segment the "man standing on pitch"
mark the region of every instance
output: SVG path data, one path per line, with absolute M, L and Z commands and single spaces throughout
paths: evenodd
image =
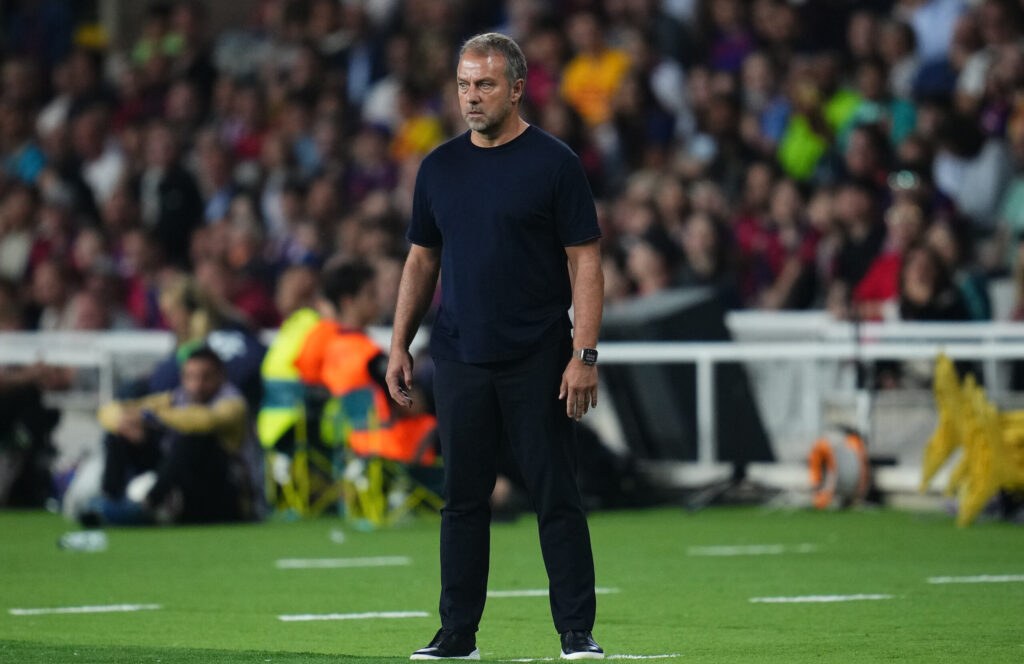
M 603 281 L 598 240 L 600 235 L 593 199 L 579 159 L 567 146 L 519 118 L 518 109 L 525 89 L 526 61 L 517 43 L 502 35 L 490 33 L 470 38 L 462 48 L 457 73 L 460 108 L 470 130 L 440 146 L 425 158 L 418 174 L 408 238 L 412 244 L 401 279 L 387 379 L 393 399 L 408 404 L 413 371 L 409 345 L 431 301 L 440 272 L 442 276 L 441 305 L 432 329 L 431 352 L 435 362 L 435 398 L 445 471 L 446 507 L 442 510 L 440 629 L 429 645 L 413 653 L 412 659 L 479 658 L 474 639 L 485 603 L 489 561 L 490 494 L 495 483 L 500 445 L 509 444 L 537 513 L 542 553 L 549 578 L 551 608 L 564 659 L 602 658 L 604 653 L 591 636 L 595 616 L 594 569 L 588 529 L 575 479 L 576 451 L 574 425 L 597 401 L 596 344 L 602 309 Z M 574 306 L 574 333 L 567 311 Z

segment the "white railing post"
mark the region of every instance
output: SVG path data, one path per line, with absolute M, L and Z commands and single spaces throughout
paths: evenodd
M 102 406 L 114 400 L 115 394 L 115 383 L 114 379 L 115 371 L 115 360 L 113 352 L 109 350 L 104 350 L 99 352 L 102 359 L 99 366 L 99 376 L 98 393 L 99 405 Z
M 1003 387 L 1000 380 L 1001 377 L 998 368 L 998 363 L 996 357 L 990 356 L 984 361 L 982 369 L 984 380 L 984 384 L 988 392 L 992 397 L 997 398 L 1003 393 Z M 983 342 L 986 348 L 991 351 L 998 343 L 997 339 L 993 336 L 987 336 Z
M 804 421 L 809 423 L 813 436 L 820 435 L 823 428 L 823 407 L 821 386 L 820 365 L 816 359 L 811 358 L 802 363 L 802 383 L 807 395 L 811 397 L 802 400 L 803 414 Z
M 712 467 L 716 462 L 716 455 L 717 445 L 715 420 L 716 402 L 714 369 L 716 365 L 714 358 L 705 355 L 697 358 L 696 363 L 696 397 L 697 419 L 697 464 L 706 467 Z

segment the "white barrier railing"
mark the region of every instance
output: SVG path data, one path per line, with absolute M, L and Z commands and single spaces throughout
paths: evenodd
M 837 320 L 825 312 L 778 312 L 736 311 L 726 314 L 726 323 L 734 335 L 741 338 L 756 338 L 761 339 L 785 337 L 796 338 L 806 338 L 811 337 L 824 340 L 852 340 L 856 338 L 886 340 L 905 338 L 935 340 L 953 338 L 960 338 L 977 340 L 1024 339 L 1024 323 L 1007 321 L 981 322 L 916 322 L 900 321 L 855 323 Z
M 956 360 L 1003 360 L 1024 358 L 1024 341 L 1000 343 L 981 342 L 931 343 L 863 343 L 834 341 L 816 343 L 752 342 L 683 343 L 665 342 L 609 342 L 601 344 L 601 362 L 612 364 L 663 363 L 690 363 L 696 366 L 697 465 L 707 466 L 714 465 L 716 445 L 714 402 L 715 390 L 715 364 L 726 362 L 750 362 L 788 360 L 800 362 L 808 368 L 805 374 L 813 386 L 818 376 L 813 366 L 820 361 L 858 361 L 936 359 L 941 352 Z M 816 397 L 820 392 L 812 388 Z
M 1024 325 L 1003 323 L 933 324 L 865 324 L 858 327 L 832 321 L 822 314 L 775 314 L 769 318 L 759 312 L 752 315 L 730 314 L 728 321 L 731 329 L 740 338 L 760 337 L 774 340 L 695 343 L 663 342 L 602 342 L 601 363 L 691 363 L 696 369 L 698 466 L 714 465 L 716 445 L 715 418 L 715 365 L 724 362 L 762 363 L 782 360 L 800 364 L 804 387 L 809 393 L 806 414 L 810 421 L 821 421 L 821 412 L 818 365 L 823 362 L 863 362 L 879 360 L 932 360 L 942 351 L 954 359 L 984 361 L 987 385 L 998 386 L 992 378 L 998 361 L 1024 358 Z M 99 371 L 98 401 L 112 399 L 115 388 L 115 363 L 127 356 L 157 360 L 173 350 L 173 338 L 166 332 L 114 332 L 106 333 L 0 333 L 0 365 L 27 364 L 38 361 L 73 367 L 94 368 Z M 390 330 L 377 327 L 371 334 L 384 348 L 388 346 Z M 778 337 L 791 335 L 800 341 L 778 341 Z M 421 346 L 426 335 L 420 334 L 416 343 Z

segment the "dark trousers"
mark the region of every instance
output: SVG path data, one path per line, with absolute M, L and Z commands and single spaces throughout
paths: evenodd
M 179 521 L 193 523 L 237 520 L 241 515 L 237 488 L 231 477 L 230 459 L 214 435 L 185 435 L 172 432 L 150 437 L 138 445 L 112 433 L 106 437 L 107 458 L 102 485 L 104 493 L 109 498 L 118 499 L 123 497 L 126 484 L 135 475 L 151 470 L 156 472 L 157 480 L 147 496 L 147 501 L 153 505 L 160 505 L 172 490 L 180 490 L 183 503 Z
M 160 460 L 159 436 L 151 432 L 143 441 L 137 443 L 115 434 L 107 434 L 103 440 L 106 453 L 102 485 L 103 494 L 110 499 L 120 499 L 124 497 L 126 487 L 132 478 L 145 472 L 155 470 Z
M 541 547 L 549 581 L 551 611 L 557 631 L 591 630 L 595 619 L 594 568 L 588 528 L 575 478 L 577 458 L 574 424 L 566 415 L 564 402 L 557 398 L 562 373 L 571 355 L 571 342 L 568 338 L 522 360 L 477 365 L 441 360 L 435 361 L 435 399 L 445 472 L 445 506 L 442 511 L 441 538 L 441 589 L 440 612 L 443 627 L 450 630 L 476 632 L 486 600 L 489 559 L 490 495 L 495 484 L 502 445 L 508 445 L 521 471 L 529 497 L 537 513 Z

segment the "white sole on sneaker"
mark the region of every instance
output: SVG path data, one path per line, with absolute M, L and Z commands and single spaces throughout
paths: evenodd
M 588 652 L 578 652 L 569 654 L 563 653 L 560 654 L 560 658 L 566 660 L 589 659 L 604 659 L 604 653 Z
M 443 657 L 424 654 L 414 654 L 410 656 L 410 660 L 442 660 L 446 659 L 451 660 L 480 660 L 480 654 L 479 649 L 474 649 L 469 655 L 452 657 Z

